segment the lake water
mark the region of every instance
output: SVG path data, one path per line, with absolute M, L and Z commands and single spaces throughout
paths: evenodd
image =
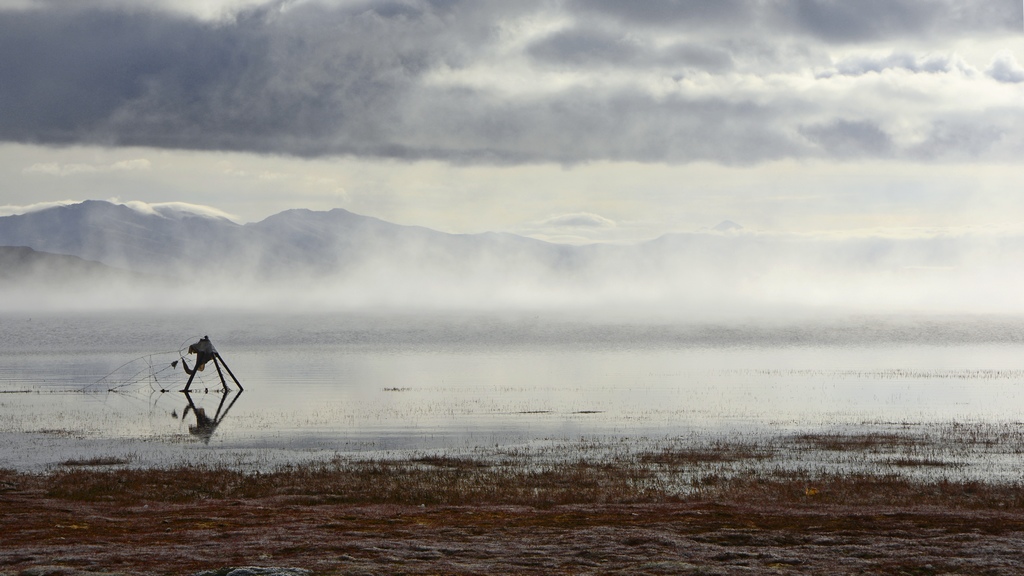
M 746 438 L 924 428 L 941 431 L 962 424 L 1018 431 L 1024 402 L 1024 319 L 999 317 L 943 318 L 848 318 L 689 324 L 685 322 L 595 320 L 546 314 L 299 314 L 186 314 L 0 315 L 0 467 L 40 471 L 70 459 L 120 456 L 139 466 L 210 462 L 251 468 L 333 456 L 383 457 L 431 452 L 464 453 L 582 443 L 640 446 L 679 439 Z M 169 364 L 206 333 L 245 390 L 223 393 L 213 365 L 200 374 L 188 396 L 178 392 L 187 376 Z M 962 462 L 992 460 L 985 474 L 1013 476 L 1020 460 L 1015 448 L 958 457 Z M 211 420 L 198 427 L 197 410 Z

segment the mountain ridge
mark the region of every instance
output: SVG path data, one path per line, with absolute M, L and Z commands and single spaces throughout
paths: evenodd
M 326 276 L 376 261 L 394 260 L 394 265 L 421 267 L 431 264 L 450 269 L 525 252 L 543 262 L 564 259 L 560 245 L 506 233 L 450 234 L 423 227 L 402 225 L 336 208 L 325 212 L 299 208 L 286 210 L 254 223 L 239 224 L 223 218 L 183 212 L 181 217 L 171 218 L 104 201 L 89 200 L 76 204 L 57 206 L 18 215 L 0 217 L 0 245 L 29 247 L 44 252 L 73 256 L 145 274 L 176 275 L 203 272 L 221 276 L 250 275 L 265 278 L 293 275 Z
M 177 302 L 187 307 L 211 305 L 287 309 L 387 307 L 444 308 L 543 307 L 585 309 L 602 313 L 631 307 L 659 315 L 669 311 L 683 315 L 742 314 L 764 304 L 803 307 L 841 306 L 856 309 L 983 311 L 1023 310 L 1016 291 L 1018 262 L 1024 261 L 1024 235 L 892 238 L 760 234 L 729 225 L 688 233 L 669 233 L 639 244 L 562 245 L 508 233 L 451 234 L 418 226 L 399 225 L 339 208 L 330 211 L 288 210 L 245 225 L 207 214 L 170 214 L 174 207 L 166 204 L 162 214 L 101 201 L 90 201 L 0 218 L 0 246 L 23 246 L 39 252 L 71 256 L 157 280 L 140 283 L 137 278 L 71 260 L 36 254 L 28 257 L 46 262 L 41 277 L 32 267 L 18 266 L 44 282 L 17 287 L 9 280 L 0 309 L 43 299 L 39 286 L 59 292 L 46 301 L 56 306 L 116 306 Z M 73 290 L 65 278 L 83 276 Z M 93 291 L 92 301 L 81 298 L 83 291 Z M 14 281 L 27 274 L 9 272 Z

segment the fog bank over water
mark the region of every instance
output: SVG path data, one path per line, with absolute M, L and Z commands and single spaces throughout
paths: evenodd
M 840 236 L 757 233 L 734 224 L 627 245 L 597 244 L 578 246 L 554 244 L 510 234 L 448 234 L 424 228 L 397 225 L 339 210 L 324 212 L 290 210 L 256 223 L 241 225 L 215 214 L 166 209 L 159 212 L 103 202 L 88 202 L 0 218 L 0 245 L 32 247 L 36 252 L 4 263 L 2 311 L 178 309 L 185 313 L 213 310 L 262 311 L 381 311 L 558 312 L 589 317 L 700 320 L 789 317 L 842 314 L 1024 314 L 1024 301 L 1018 297 L 1022 276 L 1018 263 L 1024 260 L 1024 235 L 999 231 L 935 232 L 896 237 L 871 234 Z M 70 264 L 67 255 L 92 263 Z
M 412 258 L 368 258 L 333 274 L 223 275 L 201 268 L 164 277 L 131 278 L 121 271 L 107 274 L 38 267 L 25 276 L 4 279 L 2 308 L 7 311 L 32 310 L 180 309 L 183 313 L 208 310 L 299 311 L 418 311 L 558 311 L 614 317 L 620 315 L 709 319 L 820 313 L 1012 314 L 1024 312 L 1019 294 L 1020 274 L 1010 267 L 988 262 L 946 267 L 856 266 L 829 260 L 828 247 L 780 254 L 766 254 L 772 247 L 733 245 L 719 249 L 750 250 L 734 260 L 720 253 L 680 255 L 679 260 L 666 262 L 667 254 L 648 254 L 634 247 L 603 250 L 568 270 L 547 267 L 531 262 L 513 262 L 504 267 L 498 258 L 435 268 Z

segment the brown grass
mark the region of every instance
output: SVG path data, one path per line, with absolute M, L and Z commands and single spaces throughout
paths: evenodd
M 908 435 L 893 433 L 876 433 L 854 434 L 823 433 L 825 434 L 805 434 L 794 437 L 794 442 L 819 450 L 853 452 L 869 452 L 892 451 L 900 448 L 919 447 L 926 445 L 928 441 Z
M 956 463 L 948 462 L 942 460 L 927 458 L 900 457 L 887 460 L 883 463 L 893 466 L 904 467 L 932 467 L 936 468 L 949 467 L 954 467 L 958 466 Z
M 126 458 L 108 456 L 106 457 L 97 457 L 86 459 L 69 459 L 61 462 L 61 466 L 70 466 L 74 467 L 79 466 L 111 466 L 128 464 L 130 460 Z
M 0 470 L 1 485 L 31 487 L 53 498 L 78 501 L 138 503 L 144 501 L 183 503 L 225 499 L 283 498 L 298 504 L 493 505 L 523 505 L 541 508 L 562 505 L 669 503 L 708 501 L 742 504 L 814 505 L 819 504 L 906 506 L 932 505 L 968 509 L 1018 509 L 1024 507 L 1024 492 L 1021 485 L 967 481 L 911 479 L 896 473 L 816 473 L 760 467 L 731 472 L 717 471 L 713 466 L 696 472 L 687 465 L 709 455 L 673 453 L 667 457 L 652 455 L 606 462 L 579 461 L 545 465 L 493 462 L 463 458 L 433 457 L 394 461 L 334 461 L 298 466 L 284 466 L 271 473 L 247 473 L 219 467 L 186 467 L 159 469 L 104 469 L 77 465 L 38 475 Z M 915 461 L 905 465 L 930 466 L 930 461 Z
M 775 455 L 776 450 L 755 444 L 748 444 L 728 442 L 719 442 L 706 447 L 694 447 L 666 448 L 656 451 L 640 453 L 637 457 L 639 462 L 644 463 L 678 466 L 683 466 L 707 463 L 714 463 L 737 462 L 747 460 L 765 460 Z
M 786 469 L 766 458 L 760 448 L 736 443 L 708 448 L 552 462 L 540 457 L 500 455 L 484 458 L 425 456 L 401 460 L 337 460 L 279 468 L 269 473 L 248 473 L 224 467 L 183 467 L 148 469 L 65 466 L 40 475 L 0 469 L 0 574 L 43 573 L 173 575 L 226 566 L 270 565 L 307 567 L 324 576 L 361 573 L 451 574 L 718 574 L 798 572 L 810 574 L 1003 574 L 1006 566 L 1017 566 L 1024 535 L 1024 485 L 967 481 L 915 480 L 884 466 L 874 473 L 820 473 Z

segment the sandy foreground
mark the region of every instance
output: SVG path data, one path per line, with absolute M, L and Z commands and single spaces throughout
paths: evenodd
M 562 483 L 561 492 L 549 491 L 533 505 L 517 503 L 526 491 L 515 497 L 469 495 L 469 503 L 434 502 L 418 505 L 410 503 L 455 478 L 488 479 L 473 471 L 446 469 L 420 479 L 416 494 L 372 492 L 386 483 L 362 470 L 316 474 L 286 473 L 269 481 L 247 482 L 222 471 L 169 470 L 152 472 L 86 471 L 41 475 L 0 472 L 0 575 L 187 574 L 233 566 L 282 566 L 306 568 L 319 575 L 371 574 L 1024 574 L 1024 512 L 1017 489 L 1006 486 L 982 497 L 983 485 L 888 485 L 884 480 L 801 494 L 790 484 L 759 479 L 747 487 L 738 484 L 688 500 L 647 496 L 647 502 L 627 502 L 610 487 L 602 495 L 587 484 L 591 476 L 576 474 L 579 490 L 574 490 L 572 477 L 545 478 L 526 490 L 539 495 L 549 483 Z M 191 486 L 185 492 L 175 482 Z

